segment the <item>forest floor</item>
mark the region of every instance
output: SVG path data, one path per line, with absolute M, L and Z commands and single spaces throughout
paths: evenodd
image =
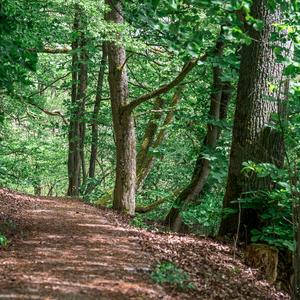
M 0 299 L 98 299 L 102 300 L 135 299 L 204 299 L 289 299 L 287 295 L 277 291 L 261 278 L 261 274 L 245 265 L 240 257 L 233 258 L 232 247 L 209 239 L 166 233 L 155 233 L 137 229 L 130 226 L 127 219 L 111 211 L 94 207 L 77 200 L 28 196 L 0 188 L 0 231 L 4 231 L 9 235 L 10 241 L 9 246 L 0 250 Z M 190 280 L 193 284 L 193 289 L 179 290 L 171 286 L 161 286 L 152 282 L 149 276 L 156 264 L 163 261 L 172 261 L 189 273 Z

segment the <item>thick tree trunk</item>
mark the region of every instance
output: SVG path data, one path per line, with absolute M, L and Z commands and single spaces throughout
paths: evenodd
M 104 79 L 104 75 L 107 63 L 107 53 L 105 43 L 102 46 L 102 56 L 100 65 L 100 69 L 98 75 L 97 87 L 96 96 L 93 113 L 92 116 L 92 125 L 91 132 L 92 130 L 91 152 L 89 166 L 89 177 L 94 179 L 95 175 L 95 170 L 98 148 L 98 140 L 99 136 L 98 125 L 98 117 L 100 109 Z
M 84 113 L 85 109 L 85 101 L 88 77 L 87 60 L 86 38 L 85 37 L 84 28 L 82 28 L 82 19 L 80 7 L 76 4 L 75 9 L 75 15 L 73 29 L 79 36 L 72 44 L 72 84 L 71 107 L 68 142 L 69 140 L 68 165 L 68 171 L 69 185 L 67 194 L 70 196 L 79 196 L 80 176 L 81 176 L 80 172 L 82 169 L 82 175 L 85 180 L 86 175 L 84 159 L 84 149 L 85 127 Z
M 259 32 L 252 27 L 246 25 L 246 29 L 252 40 L 251 45 L 244 45 L 242 49 L 241 56 L 240 76 L 238 85 L 236 109 L 234 118 L 233 137 L 231 149 L 229 168 L 227 185 L 223 203 L 223 208 L 232 208 L 238 210 L 238 204 L 232 202 L 238 200 L 244 193 L 261 189 L 270 189 L 272 184 L 269 178 L 260 179 L 254 174 L 247 176 L 241 173 L 242 163 L 250 160 L 259 163 L 265 162 L 272 163 L 279 167 L 283 166 L 283 140 L 281 134 L 275 130 L 270 128 L 271 118 L 273 114 L 282 115 L 282 107 L 281 102 L 285 99 L 286 84 L 282 84 L 282 73 L 284 66 L 276 62 L 276 59 L 272 49 L 271 39 L 274 23 L 281 23 L 281 15 L 280 10 L 270 11 L 267 6 L 267 0 L 254 0 L 251 10 L 252 17 L 264 21 L 264 29 Z M 245 239 L 249 239 L 251 229 L 259 227 L 256 211 L 242 208 L 240 218 L 238 212 L 234 213 L 222 220 L 219 233 L 222 236 L 226 234 L 235 234 L 239 223 L 240 223 L 241 235 Z
M 116 174 L 113 201 L 113 208 L 119 211 L 125 212 L 133 216 L 135 212 L 136 169 L 136 143 L 134 121 L 131 112 L 124 111 L 124 107 L 127 105 L 128 91 L 128 81 L 126 67 L 126 56 L 125 49 L 116 42 L 107 42 L 107 46 L 109 66 L 109 81 L 111 101 L 114 131 L 115 135 L 116 151 Z M 122 6 L 121 1 L 106 1 L 111 10 L 107 16 L 107 20 L 116 24 L 123 24 L 123 19 Z
M 166 217 L 165 223 L 172 231 L 179 231 L 182 225 L 182 219 L 180 215 L 180 212 L 187 203 L 195 200 L 201 192 L 206 182 L 210 172 L 210 161 L 203 156 L 203 150 L 207 148 L 213 150 L 216 146 L 220 131 L 218 126 L 208 122 L 207 127 L 207 133 L 203 142 L 203 146 L 197 160 L 191 182 L 179 195 L 175 201 L 173 206 Z M 221 75 L 221 69 L 218 65 L 213 68 L 213 80 L 211 96 L 210 108 L 208 116 L 209 120 L 216 121 L 221 120 L 221 111 L 223 118 L 226 118 L 227 112 L 227 108 L 231 93 L 230 92 L 221 81 L 220 77 Z M 215 53 L 215 57 L 220 57 L 223 55 L 224 43 L 221 35 L 216 44 Z

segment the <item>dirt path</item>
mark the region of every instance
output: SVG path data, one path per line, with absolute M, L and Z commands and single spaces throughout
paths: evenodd
M 148 255 L 141 251 L 140 247 L 129 230 L 118 225 L 118 220 L 113 218 L 113 213 L 109 217 L 102 211 L 78 201 L 69 200 L 34 198 L 26 198 L 26 206 L 22 208 L 22 215 L 18 217 L 26 228 L 21 239 L 17 239 L 8 250 L 0 251 L 0 299 L 138 299 L 169 299 L 162 288 L 149 282 L 148 275 L 150 268 Z
M 0 250 L 0 299 L 61 299 L 84 300 L 88 299 L 111 300 L 135 299 L 192 300 L 235 300 L 288 300 L 289 296 L 281 292 L 264 280 L 259 271 L 250 268 L 244 264 L 241 253 L 237 253 L 237 258 L 233 258 L 233 249 L 231 245 L 223 244 L 212 239 L 165 233 L 155 233 L 129 227 L 127 220 L 109 210 L 101 210 L 76 200 L 31 197 L 6 190 L 0 188 L 0 231 L 12 232 L 12 241 L 7 249 Z M 171 286 L 162 287 L 151 282 L 149 274 L 156 264 L 164 261 L 171 261 L 188 273 L 190 282 L 194 285 L 194 289 L 179 290 Z

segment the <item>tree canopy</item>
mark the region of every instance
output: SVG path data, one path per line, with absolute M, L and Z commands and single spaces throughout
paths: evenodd
M 300 260 L 300 196 L 299 191 L 300 141 L 299 81 L 300 67 L 299 4 L 297 0 L 148 0 L 138 1 L 104 0 L 59 0 L 43 1 L 3 0 L 0 4 L 0 187 L 36 195 L 80 198 L 96 206 L 105 206 L 132 216 L 132 225 L 145 228 L 162 226 L 167 230 L 232 238 L 236 248 L 241 243 L 261 243 L 279 248 L 280 253 L 291 253 L 294 259 L 293 297 L 299 300 L 300 268 L 295 267 Z

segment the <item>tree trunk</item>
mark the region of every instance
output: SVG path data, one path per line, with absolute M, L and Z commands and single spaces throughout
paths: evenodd
M 137 177 L 139 177 L 139 175 L 138 175 L 143 167 L 143 165 L 148 156 L 149 150 L 152 147 L 158 127 L 159 127 L 159 123 L 163 115 L 163 110 L 165 102 L 162 98 L 157 98 L 154 103 L 153 108 L 154 111 L 151 116 L 144 133 L 143 140 L 141 146 L 141 148 L 137 155 Z
M 273 30 L 273 24 L 281 22 L 281 15 L 280 10 L 270 11 L 267 6 L 267 0 L 254 0 L 251 10 L 251 13 L 254 18 L 264 21 L 264 29 L 259 32 L 249 25 L 245 25 L 245 28 L 252 40 L 251 45 L 243 45 L 241 55 L 240 75 L 238 85 L 236 109 L 234 118 L 233 135 L 231 150 L 227 185 L 223 203 L 224 209 L 233 208 L 236 212 L 222 220 L 219 233 L 222 236 L 229 234 L 235 234 L 239 223 L 242 237 L 248 240 L 251 229 L 259 227 L 256 211 L 255 210 L 239 208 L 238 203 L 231 203 L 242 197 L 244 193 L 261 189 L 271 189 L 272 182 L 267 178 L 260 179 L 254 174 L 247 176 L 241 173 L 242 163 L 250 160 L 256 163 L 261 163 L 265 162 L 272 163 L 279 167 L 283 165 L 284 156 L 283 153 L 283 142 L 282 135 L 275 130 L 270 128 L 271 118 L 273 114 L 282 115 L 283 110 L 281 103 L 285 98 L 286 84 L 282 84 L 282 74 L 284 66 L 276 62 L 276 59 L 272 49 L 272 45 L 270 41 Z M 275 91 L 273 87 L 277 88 Z M 237 211 L 240 210 L 241 214 Z
M 166 217 L 165 223 L 172 231 L 179 231 L 182 225 L 182 219 L 180 215 L 180 212 L 187 203 L 195 200 L 201 192 L 206 182 L 210 172 L 210 161 L 203 156 L 203 150 L 208 148 L 212 150 L 215 149 L 219 134 L 219 127 L 216 125 L 208 121 L 207 128 L 207 133 L 203 142 L 203 146 L 197 159 L 197 160 L 191 182 L 179 195 L 175 201 L 173 206 Z M 218 65 L 213 68 L 213 79 L 209 115 L 208 113 L 209 120 L 216 121 L 220 120 L 220 114 L 222 110 L 225 118 L 226 117 L 227 107 L 230 96 L 230 92 L 224 88 L 220 78 L 222 70 Z M 223 55 L 224 45 L 222 34 L 222 31 L 216 45 L 214 55 L 219 58 Z
M 69 143 L 68 156 L 68 176 L 69 182 L 67 194 L 69 196 L 78 196 L 79 192 L 80 161 L 80 153 L 79 138 L 78 138 L 80 134 L 79 123 L 77 116 L 78 107 L 77 98 L 77 86 L 79 78 L 78 77 L 78 54 L 79 40 L 77 37 L 72 43 L 72 84 L 71 107 L 70 118 L 68 139 Z M 79 10 L 77 6 L 75 8 L 75 14 L 73 28 L 73 32 L 78 32 L 80 25 L 80 19 Z
M 157 114 L 153 122 L 150 121 L 145 133 L 141 150 L 137 157 L 137 191 L 141 190 L 142 187 L 154 164 L 156 157 L 149 153 L 150 148 L 154 149 L 158 147 L 162 144 L 165 139 L 167 126 L 172 122 L 174 115 L 174 110 L 180 100 L 180 95 L 183 87 L 179 87 L 175 92 L 173 96 L 171 105 L 163 123 L 163 128 L 157 133 L 158 126 L 157 121 L 162 118 L 162 113 Z M 154 109 L 160 105 L 162 110 L 163 106 L 163 103 L 158 104 L 158 102 L 154 105 Z
M 91 152 L 89 166 L 89 177 L 94 179 L 95 175 L 95 170 L 98 148 L 98 140 L 99 136 L 98 127 L 98 118 L 100 107 L 101 102 L 102 94 L 104 79 L 104 75 L 107 63 L 107 53 L 105 43 L 102 46 L 102 57 L 100 65 L 100 69 L 98 75 L 98 80 L 97 85 L 96 96 L 93 113 L 92 118 L 92 127 L 91 132 L 92 130 Z
M 116 150 L 116 174 L 113 201 L 113 209 L 133 215 L 135 211 L 136 170 L 136 143 L 134 121 L 131 112 L 124 111 L 124 107 L 127 105 L 128 89 L 128 80 L 126 68 L 126 54 L 124 48 L 115 41 L 113 42 L 107 42 L 107 46 L 109 66 L 109 82 L 113 121 L 113 127 L 115 136 Z M 117 24 L 121 24 L 124 22 L 123 17 L 121 1 L 114 1 L 112 5 L 111 1 L 106 1 L 111 10 L 107 16 L 107 21 Z M 117 34 L 117 40 L 121 38 Z
M 82 19 L 80 7 L 75 4 L 75 16 L 74 20 L 73 31 L 79 35 L 72 43 L 72 84 L 71 107 L 68 141 L 69 141 L 68 164 L 68 173 L 69 183 L 67 195 L 72 196 L 79 196 L 80 176 L 80 171 L 82 170 L 83 179 L 85 177 L 84 148 L 85 126 L 84 114 L 85 108 L 85 101 L 88 77 L 87 60 L 88 56 L 86 46 L 86 40 L 84 30 L 86 28 L 82 28 Z
M 79 76 L 79 85 L 78 100 L 77 100 L 80 104 L 80 109 L 78 115 L 79 115 L 80 135 L 80 152 L 81 166 L 82 184 L 85 186 L 87 174 L 86 176 L 85 157 L 84 150 L 85 136 L 86 128 L 85 113 L 86 93 L 88 81 L 88 67 L 87 63 L 88 59 L 87 44 L 86 37 L 84 31 L 86 27 L 85 21 L 82 31 L 81 29 L 80 42 L 80 62 L 79 67 L 80 65 Z M 79 181 L 80 183 L 80 178 Z

